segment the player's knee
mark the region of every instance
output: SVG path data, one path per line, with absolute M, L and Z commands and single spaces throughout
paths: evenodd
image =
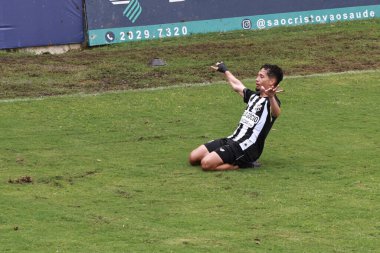
M 197 165 L 197 159 L 196 161 L 194 157 L 191 153 L 189 156 L 189 161 L 190 165 Z
M 215 166 L 211 160 L 206 158 L 202 159 L 201 162 L 201 166 L 204 171 L 212 170 L 215 169 Z
M 192 165 L 199 165 L 201 161 L 208 153 L 208 151 L 205 146 L 204 147 L 203 145 L 195 149 L 190 153 L 189 158 L 189 163 Z
M 197 150 L 193 150 L 190 154 L 188 159 L 190 164 L 193 165 L 199 165 L 202 158 L 201 156 L 200 158 L 199 152 Z
M 199 160 L 196 155 L 195 152 L 196 151 L 192 151 L 190 154 L 188 159 L 190 164 L 193 165 L 195 165 L 199 164 Z

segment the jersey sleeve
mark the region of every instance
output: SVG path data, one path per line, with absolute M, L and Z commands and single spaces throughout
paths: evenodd
M 243 91 L 243 99 L 245 103 L 248 103 L 251 96 L 255 94 L 256 93 L 251 90 L 247 88 L 246 87 Z

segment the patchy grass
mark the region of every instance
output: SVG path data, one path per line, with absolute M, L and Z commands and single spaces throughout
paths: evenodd
M 372 20 L 338 23 L 322 25 L 287 27 L 257 31 L 241 31 L 203 35 L 193 35 L 189 37 L 149 41 L 90 48 L 83 50 L 70 52 L 63 55 L 42 55 L 38 56 L 22 53 L 12 53 L 0 52 L 0 98 L 33 97 L 65 94 L 86 93 L 175 85 L 183 83 L 205 83 L 217 81 L 221 77 L 215 76 L 207 67 L 219 60 L 223 60 L 235 69 L 235 73 L 242 78 L 250 78 L 256 75 L 257 70 L 263 63 L 268 62 L 279 64 L 286 70 L 287 75 L 302 75 L 314 73 L 337 72 L 353 70 L 380 69 L 380 46 L 379 42 L 380 32 L 380 18 Z M 147 65 L 152 59 L 158 57 L 163 59 L 168 63 L 166 67 L 153 68 Z
M 150 91 L 135 91 L 94 96 L 56 97 L 41 99 L 0 103 L 0 137 L 2 141 L 0 148 L 0 252 L 263 252 L 376 252 L 379 248 L 379 143 L 379 121 L 373 111 L 378 101 L 380 72 L 370 72 L 323 76 L 289 78 L 284 80 L 283 86 L 287 91 L 281 95 L 283 112 L 268 138 L 262 159 L 263 168 L 225 172 L 207 173 L 187 164 L 187 155 L 194 147 L 211 139 L 231 134 L 245 106 L 240 99 L 226 84 Z M 15 183 L 30 178 L 29 183 Z M 255 84 L 247 81 L 248 86 Z

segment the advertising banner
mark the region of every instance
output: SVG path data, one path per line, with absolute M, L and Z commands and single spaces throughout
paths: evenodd
M 63 44 L 80 43 L 84 42 L 84 29 L 83 6 L 83 0 L 67 0 L 63 1 L 41 0 L 1 0 L 0 7 L 0 49 L 40 46 Z
M 240 0 L 236 1 L 224 0 L 85 0 L 89 42 L 89 46 L 105 44 L 170 37 L 183 36 L 196 33 L 219 32 L 244 29 L 261 29 L 285 26 L 325 23 L 373 18 L 380 17 L 380 0 L 348 0 L 344 1 L 324 0 Z

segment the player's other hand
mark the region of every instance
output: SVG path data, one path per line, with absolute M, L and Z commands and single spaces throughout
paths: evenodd
M 260 88 L 260 91 L 267 95 L 269 97 L 274 97 L 276 93 L 283 91 L 279 89 L 278 90 L 278 86 L 276 87 L 271 87 L 267 89 L 265 89 L 262 85 Z
M 228 70 L 225 64 L 223 63 L 225 62 L 220 61 L 222 62 L 218 62 L 213 66 L 211 66 L 211 68 L 222 73 L 224 73 Z

